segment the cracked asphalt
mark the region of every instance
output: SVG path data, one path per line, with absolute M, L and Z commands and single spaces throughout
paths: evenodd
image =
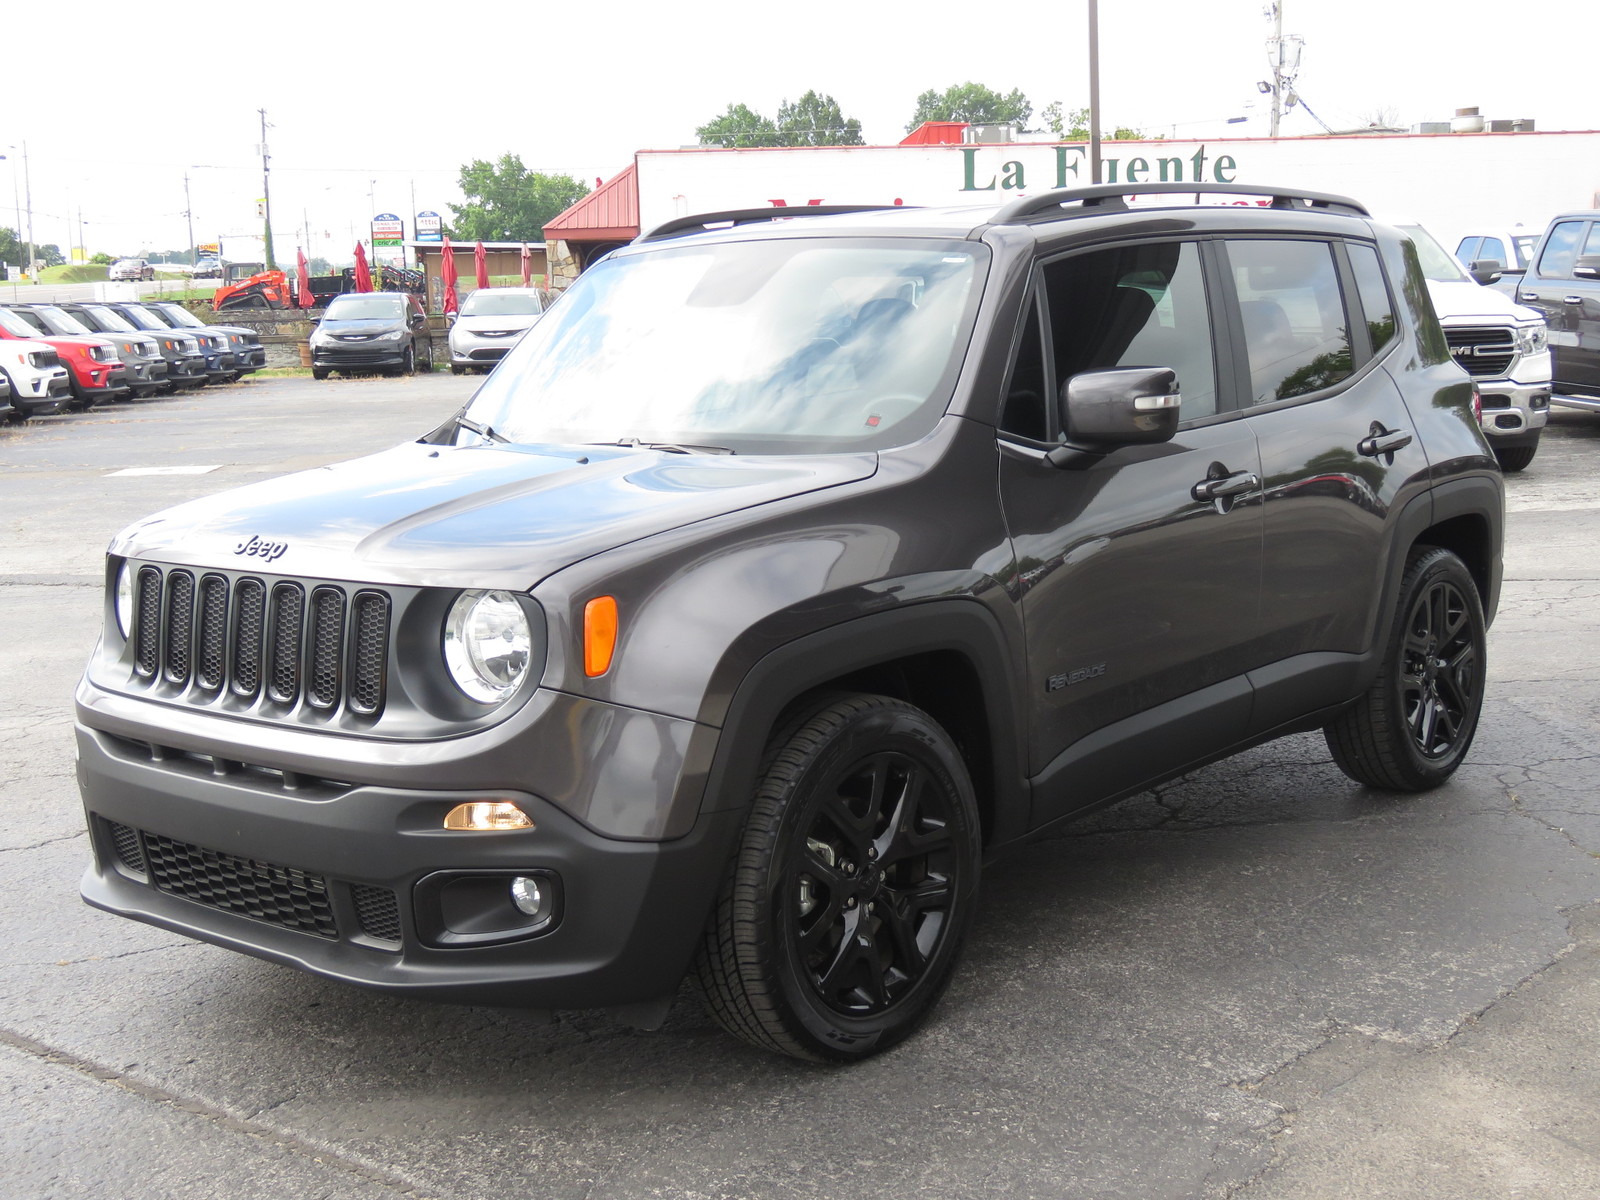
M 1600 566 L 1600 415 L 1558 412 L 1529 471 L 1508 479 L 1508 551 L 1483 724 L 1469 762 L 1446 788 L 1397 799 L 1347 782 L 1316 735 L 1284 739 L 1134 798 L 994 865 L 962 970 L 927 1030 L 882 1058 L 843 1072 L 768 1058 L 722 1035 L 683 994 L 660 1032 L 640 1033 L 585 1012 L 542 1023 L 515 1012 L 430 1005 L 359 992 L 86 909 L 75 894 L 87 851 L 72 773 L 70 693 L 100 624 L 103 545 L 119 526 L 164 504 L 394 443 L 427 428 L 458 405 L 475 381 L 440 376 L 390 381 L 263 380 L 0 431 L 0 880 L 0 1198 L 535 1197 L 541 1200 L 948 1197 L 1307 1200 L 1335 1197 L 1600 1197 Z M 201 475 L 111 476 L 138 466 L 214 466 Z

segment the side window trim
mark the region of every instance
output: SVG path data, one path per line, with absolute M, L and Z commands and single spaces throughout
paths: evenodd
M 1341 240 L 1332 243 L 1337 279 L 1345 312 L 1346 326 L 1352 361 L 1352 369 L 1349 380 L 1358 376 L 1374 356 L 1374 350 L 1348 250 L 1348 243 Z
M 1047 305 L 1041 273 L 1036 262 L 1023 289 L 1017 319 L 1009 341 L 1005 369 L 1002 377 L 995 423 L 996 435 L 1025 446 L 1049 447 L 1059 443 L 1060 433 L 1054 397 L 1054 364 L 1051 355 L 1044 352 L 1045 339 L 1049 329 Z M 1045 392 L 1044 399 L 1046 440 L 1040 442 L 1005 427 L 1005 402 L 1010 392 L 1027 332 L 1027 324 L 1031 312 L 1040 346 Z

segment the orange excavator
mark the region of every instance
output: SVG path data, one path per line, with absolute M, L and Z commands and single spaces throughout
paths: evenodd
M 222 280 L 213 297 L 213 311 L 237 309 L 285 309 L 297 307 L 294 287 L 288 275 L 281 269 L 267 269 L 263 263 L 225 263 Z M 422 271 L 381 265 L 372 275 L 375 290 L 406 292 L 425 295 L 426 281 Z M 313 302 L 305 307 L 323 307 L 334 296 L 355 290 L 353 268 L 347 268 L 339 274 L 308 277 Z

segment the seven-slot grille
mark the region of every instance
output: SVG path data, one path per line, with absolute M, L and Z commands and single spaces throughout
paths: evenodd
M 342 707 L 365 717 L 380 713 L 385 695 L 391 604 L 388 594 L 366 588 L 352 592 L 338 586 L 229 576 L 146 565 L 138 568 L 134 589 L 135 610 L 131 626 L 135 675 L 220 698 L 224 693 L 251 700 L 263 694 L 269 703 L 290 708 L 300 702 L 329 713 Z
M 1516 354 L 1515 333 L 1507 327 L 1446 328 L 1445 333 L 1450 352 L 1460 366 L 1475 377 L 1491 377 L 1503 374 L 1508 370 Z

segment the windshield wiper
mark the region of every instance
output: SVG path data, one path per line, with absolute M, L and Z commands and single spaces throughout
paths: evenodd
M 682 454 L 705 453 L 709 454 L 732 455 L 737 451 L 727 447 L 669 442 L 645 442 L 635 438 L 626 438 L 615 441 L 587 443 L 593 445 L 614 446 L 632 448 L 640 448 Z
M 510 440 L 494 430 L 491 426 L 482 424 L 458 414 L 453 419 L 456 425 L 491 441 L 499 443 L 506 443 Z

